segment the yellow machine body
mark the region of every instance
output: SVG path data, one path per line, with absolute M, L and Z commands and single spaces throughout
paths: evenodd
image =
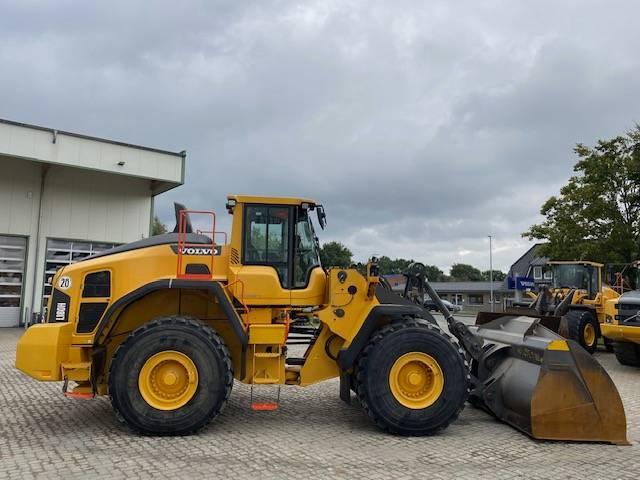
M 610 287 L 603 284 L 603 264 L 595 262 L 583 261 L 550 261 L 546 264 L 552 267 L 555 265 L 561 266 L 592 267 L 597 273 L 597 279 L 590 293 L 587 288 L 577 288 L 571 303 L 573 305 L 581 305 L 591 307 L 597 318 L 599 324 L 605 323 L 605 310 L 607 302 L 618 299 L 620 294 Z M 550 291 L 553 296 L 558 296 L 560 300 L 568 293 L 569 289 L 558 286 L 550 288 Z M 532 294 L 535 300 L 536 295 Z
M 567 338 L 578 341 L 584 348 L 591 352 L 595 351 L 599 338 L 603 336 L 602 327 L 606 322 L 608 305 L 614 304 L 620 296 L 618 292 L 603 283 L 603 264 L 589 261 L 548 261 L 545 265 L 546 271 L 552 273 L 548 278 L 552 285 L 542 284 L 539 293 L 526 292 L 531 300 L 530 306 L 513 306 L 506 310 L 511 313 L 544 317 L 548 326 Z M 479 316 L 481 323 L 486 315 L 482 312 Z
M 613 384 L 595 360 L 571 353 L 575 346 L 537 326 L 535 319 L 496 319 L 493 327 L 479 327 L 475 336 L 443 310 L 452 334 L 459 338 L 458 346 L 422 306 L 384 285 L 372 260 L 364 274 L 354 268 L 322 268 L 310 213 L 316 211 L 319 225 L 324 226 L 324 208 L 311 199 L 233 195 L 227 197 L 227 210 L 232 216 L 231 234 L 221 245 L 214 242 L 222 233 L 215 230 L 215 214 L 203 211 L 214 220 L 209 234 L 194 233 L 186 211 L 176 208 L 177 231 L 124 245 L 60 269 L 53 278 L 46 323 L 30 326 L 17 345 L 16 367 L 37 380 L 77 384 L 68 396 L 83 398 L 109 394 L 114 408 L 132 429 L 150 434 L 190 434 L 202 427 L 224 407 L 234 379 L 251 385 L 252 398 L 259 386 L 308 385 L 340 376 L 340 397 L 347 402 L 353 389 L 374 422 L 393 433 L 426 435 L 439 431 L 457 417 L 468 395 L 470 374 L 468 360 L 471 356 L 484 372 L 486 391 L 499 387 L 501 403 L 491 404 L 494 394 L 479 398 L 494 415 L 535 437 L 625 442 L 626 426 L 621 402 Z M 603 402 L 614 406 L 615 429 L 591 422 L 601 414 Z M 287 351 L 294 344 L 307 345 L 302 358 L 292 358 Z M 274 402 L 251 401 L 256 410 L 273 410 Z M 603 290 L 592 301 L 595 308 L 610 295 Z M 507 350 L 485 353 L 493 341 Z M 567 385 L 556 401 L 551 398 L 562 385 Z
M 67 322 L 55 322 L 58 305 L 53 294 L 48 307 L 50 323 L 33 325 L 19 341 L 16 367 L 38 380 L 61 381 L 64 363 L 73 363 L 72 350 L 79 349 L 85 353 L 76 363 L 81 363 L 89 370 L 84 358 L 94 358 L 96 351 L 106 351 L 101 365 L 92 365 L 97 392 L 105 395 L 110 359 L 127 334 L 154 318 L 173 315 L 183 315 L 197 318 L 211 326 L 223 337 L 232 354 L 236 379 L 248 383 L 262 383 L 268 377 L 270 383 L 307 385 L 340 375 L 336 361 L 327 355 L 324 344 L 329 336 L 335 336 L 330 345 L 336 354 L 342 346 L 351 342 L 369 313 L 379 303 L 375 296 L 369 294 L 370 283 L 378 280 L 367 279 L 355 269 L 332 269 L 328 274 L 318 265 L 310 270 L 306 284 L 301 288 L 286 288 L 282 286 L 277 269 L 268 265 L 248 265 L 240 262 L 243 245 L 243 221 L 246 205 L 297 207 L 304 204 L 315 207 L 315 201 L 299 198 L 265 197 L 233 195 L 227 199 L 233 202 L 232 235 L 213 260 L 213 269 L 207 279 L 222 286 L 221 291 L 230 303 L 238 304 L 243 329 L 247 332 L 249 348 L 242 348 L 217 297 L 201 287 L 197 281 L 179 279 L 193 265 L 203 265 L 203 255 L 183 255 L 182 272 L 176 272 L 177 251 L 174 244 L 152 245 L 88 259 L 59 270 L 52 280 L 54 291 L 66 295 L 69 299 L 64 308 Z M 293 310 L 315 307 L 314 316 L 327 327 L 307 353 L 313 361 L 291 368 L 285 367 L 284 356 L 288 326 Z M 87 278 L 98 272 L 109 272 L 109 295 L 105 297 L 83 295 Z M 79 329 L 81 312 L 91 304 L 99 304 L 102 317 L 89 329 Z M 278 356 L 263 356 L 259 354 L 274 351 L 283 352 Z M 348 284 L 337 279 L 338 271 L 349 280 Z M 342 318 L 335 315 L 336 305 L 344 311 Z M 352 295 L 347 292 L 348 286 L 356 286 L 357 291 Z M 132 301 L 122 301 L 132 296 L 137 297 Z
M 640 261 L 634 261 L 630 266 L 635 273 L 635 286 L 636 290 L 624 293 L 619 297 L 606 303 L 605 310 L 605 319 L 601 327 L 603 336 L 612 341 L 640 344 L 640 321 L 638 313 L 640 312 Z

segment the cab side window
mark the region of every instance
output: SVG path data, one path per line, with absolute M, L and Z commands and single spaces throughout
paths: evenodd
M 265 265 L 273 266 L 277 271 L 283 287 L 289 287 L 288 261 L 289 257 L 289 231 L 290 211 L 289 207 L 272 206 L 247 206 L 246 214 L 244 244 L 244 264 Z

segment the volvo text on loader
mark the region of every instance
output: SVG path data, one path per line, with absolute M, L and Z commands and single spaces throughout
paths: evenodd
M 383 430 L 402 435 L 428 435 L 442 430 L 459 415 L 467 399 L 523 432 L 539 439 L 627 442 L 625 413 L 617 389 L 603 368 L 583 348 L 543 327 L 539 319 L 511 314 L 482 325 L 468 327 L 450 314 L 426 279 L 422 264 L 411 265 L 404 296 L 397 295 L 380 282 L 375 262 L 369 262 L 365 276 L 353 268 L 322 269 L 311 214 L 315 211 L 318 225 L 325 227 L 324 207 L 309 199 L 229 195 L 226 209 L 232 216 L 231 236 L 216 232 L 214 212 L 190 212 L 210 218 L 211 230 L 206 234 L 192 232 L 189 212 L 177 206 L 177 231 L 124 245 L 63 268 L 55 274 L 46 323 L 31 326 L 17 344 L 16 368 L 41 381 L 62 381 L 67 396 L 91 398 L 96 395 L 108 395 L 118 418 L 132 429 L 145 434 L 188 434 L 198 431 L 218 415 L 229 398 L 234 380 L 252 385 L 251 408 L 258 410 L 276 409 L 281 385 L 304 386 L 339 376 L 341 398 L 349 403 L 352 390 L 371 420 Z M 426 294 L 436 301 L 451 334 L 440 328 L 434 318 L 413 300 Z M 291 357 L 287 344 L 307 343 L 303 357 Z M 271 391 L 270 401 L 257 401 Z

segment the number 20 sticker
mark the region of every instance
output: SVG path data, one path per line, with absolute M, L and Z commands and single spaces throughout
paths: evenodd
M 62 290 L 66 290 L 70 288 L 71 286 L 71 278 L 67 276 L 63 276 L 59 278 L 58 283 L 58 288 Z

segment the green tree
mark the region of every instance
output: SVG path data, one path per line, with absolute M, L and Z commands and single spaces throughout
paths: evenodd
M 504 281 L 507 275 L 503 272 L 499 270 L 493 270 L 493 281 Z M 482 272 L 482 276 L 483 280 L 488 281 L 490 280 L 490 270 L 487 270 Z
M 405 272 L 410 264 L 413 263 L 413 260 L 409 260 L 398 258 L 394 260 L 387 256 L 382 256 L 378 258 L 378 265 L 381 275 L 397 274 Z
M 352 263 L 352 252 L 340 242 L 332 241 L 322 245 L 320 253 L 321 260 L 323 267 L 337 267 L 348 268 Z
M 161 222 L 158 216 L 154 216 L 151 231 L 151 236 L 152 236 L 160 235 L 168 232 L 167 228 L 165 224 Z
M 472 266 L 467 264 L 458 263 L 452 265 L 450 272 L 451 280 L 458 281 L 479 281 L 483 280 L 483 276 L 482 272 L 478 269 Z
M 559 196 L 552 196 L 542 205 L 541 212 L 545 219 L 542 223 L 533 225 L 522 235 L 528 239 L 545 240 L 541 253 L 557 260 L 589 260 L 607 263 L 628 262 L 640 258 L 639 242 L 640 238 L 640 124 L 625 135 L 606 140 L 599 140 L 594 148 L 579 143 L 574 150 L 579 159 L 574 167 L 575 174 L 561 190 Z
M 448 279 L 444 272 L 434 265 L 426 265 L 427 278 L 431 282 L 440 282 L 447 281 Z

